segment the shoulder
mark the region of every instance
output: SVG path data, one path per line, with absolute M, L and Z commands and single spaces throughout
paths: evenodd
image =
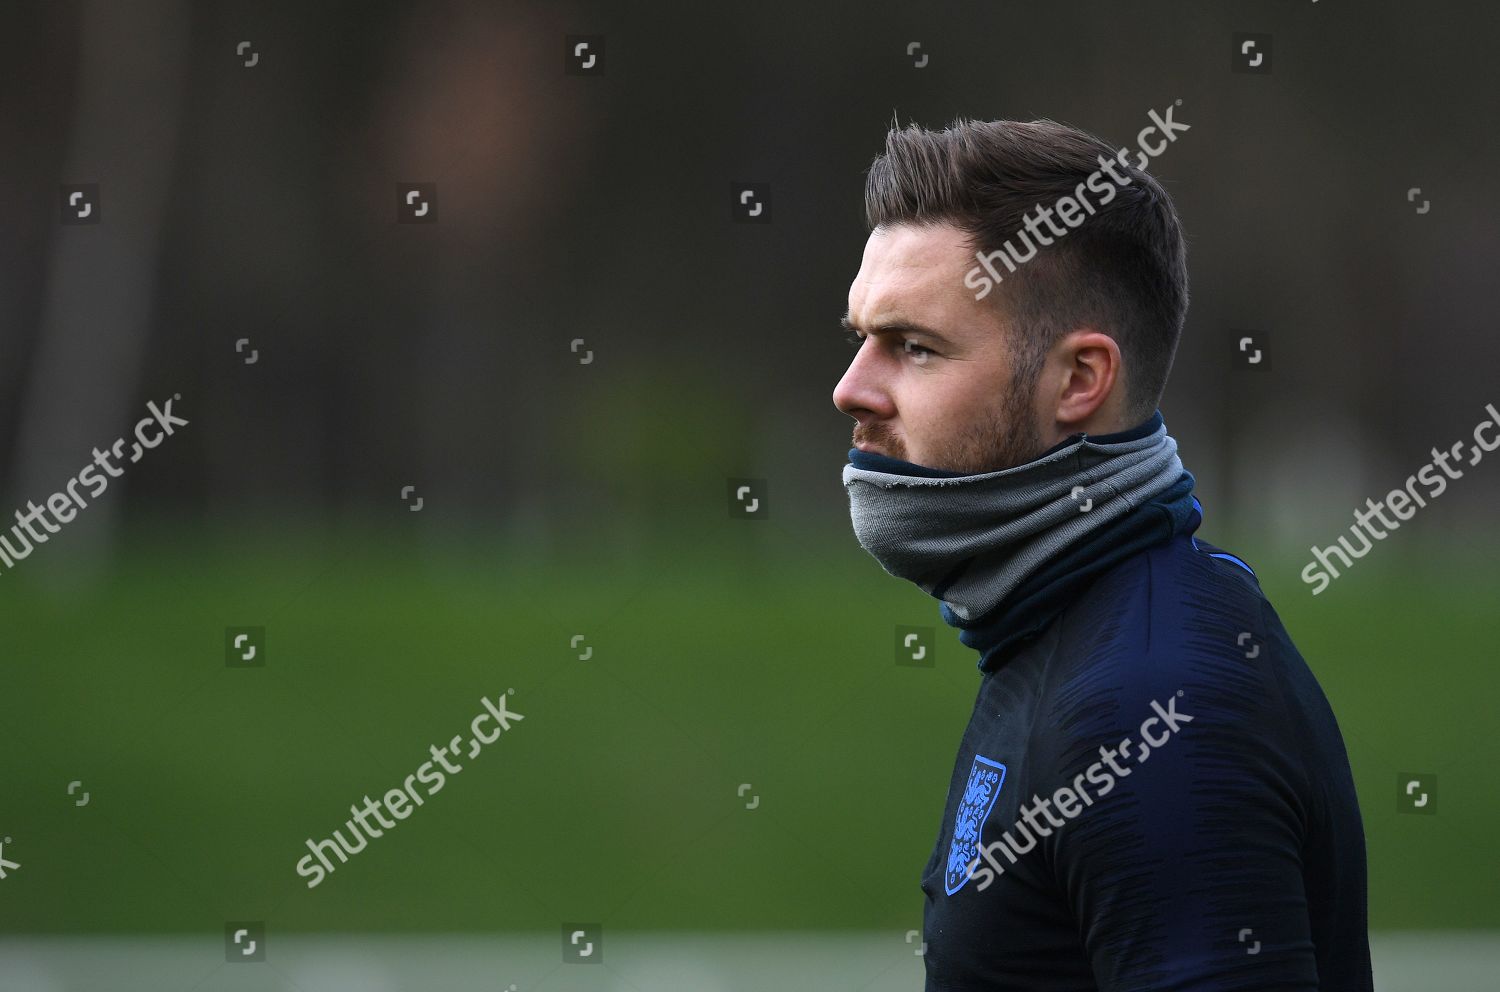
M 1046 674 L 1053 724 L 1083 744 L 1130 732 L 1174 699 L 1180 711 L 1212 713 L 1211 720 L 1196 723 L 1194 736 L 1203 736 L 1209 723 L 1217 735 L 1280 734 L 1286 730 L 1287 709 L 1282 698 L 1283 666 L 1303 666 L 1270 608 L 1249 565 L 1238 556 L 1185 534 L 1134 556 L 1100 577 L 1060 618 Z

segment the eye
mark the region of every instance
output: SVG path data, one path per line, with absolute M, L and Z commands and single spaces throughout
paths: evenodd
M 930 349 L 920 345 L 915 344 L 909 340 L 903 341 L 903 347 L 906 352 L 913 354 L 914 358 L 913 360 L 919 363 L 925 362 L 934 352 Z

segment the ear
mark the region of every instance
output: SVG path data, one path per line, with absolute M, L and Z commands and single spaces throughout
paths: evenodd
M 1115 340 L 1104 333 L 1085 328 L 1070 333 L 1062 338 L 1053 350 L 1053 362 L 1061 385 L 1056 401 L 1055 419 L 1066 434 L 1084 429 L 1082 425 L 1114 420 L 1123 401 L 1123 380 L 1121 352 Z

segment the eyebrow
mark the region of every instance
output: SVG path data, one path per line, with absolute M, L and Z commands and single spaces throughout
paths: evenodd
M 904 333 L 923 336 L 950 348 L 956 348 L 957 344 L 949 338 L 933 329 L 912 321 L 897 319 L 898 320 L 882 321 L 866 332 L 877 335 L 888 333 Z M 854 331 L 860 329 L 847 312 L 840 319 L 840 326 L 845 330 Z

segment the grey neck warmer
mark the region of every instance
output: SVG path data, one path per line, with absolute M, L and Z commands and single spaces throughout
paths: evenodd
M 1139 430 L 1091 438 L 1081 433 L 1028 463 L 989 473 L 958 475 L 923 469 L 927 474 L 903 474 L 885 469 L 913 464 L 877 456 L 864 459 L 882 468 L 861 467 L 851 461 L 842 471 L 854 529 L 860 544 L 892 575 L 909 580 L 948 605 L 959 618 L 967 621 L 986 614 L 1051 557 L 1172 486 L 1184 472 L 1175 444 L 1158 412 Z

